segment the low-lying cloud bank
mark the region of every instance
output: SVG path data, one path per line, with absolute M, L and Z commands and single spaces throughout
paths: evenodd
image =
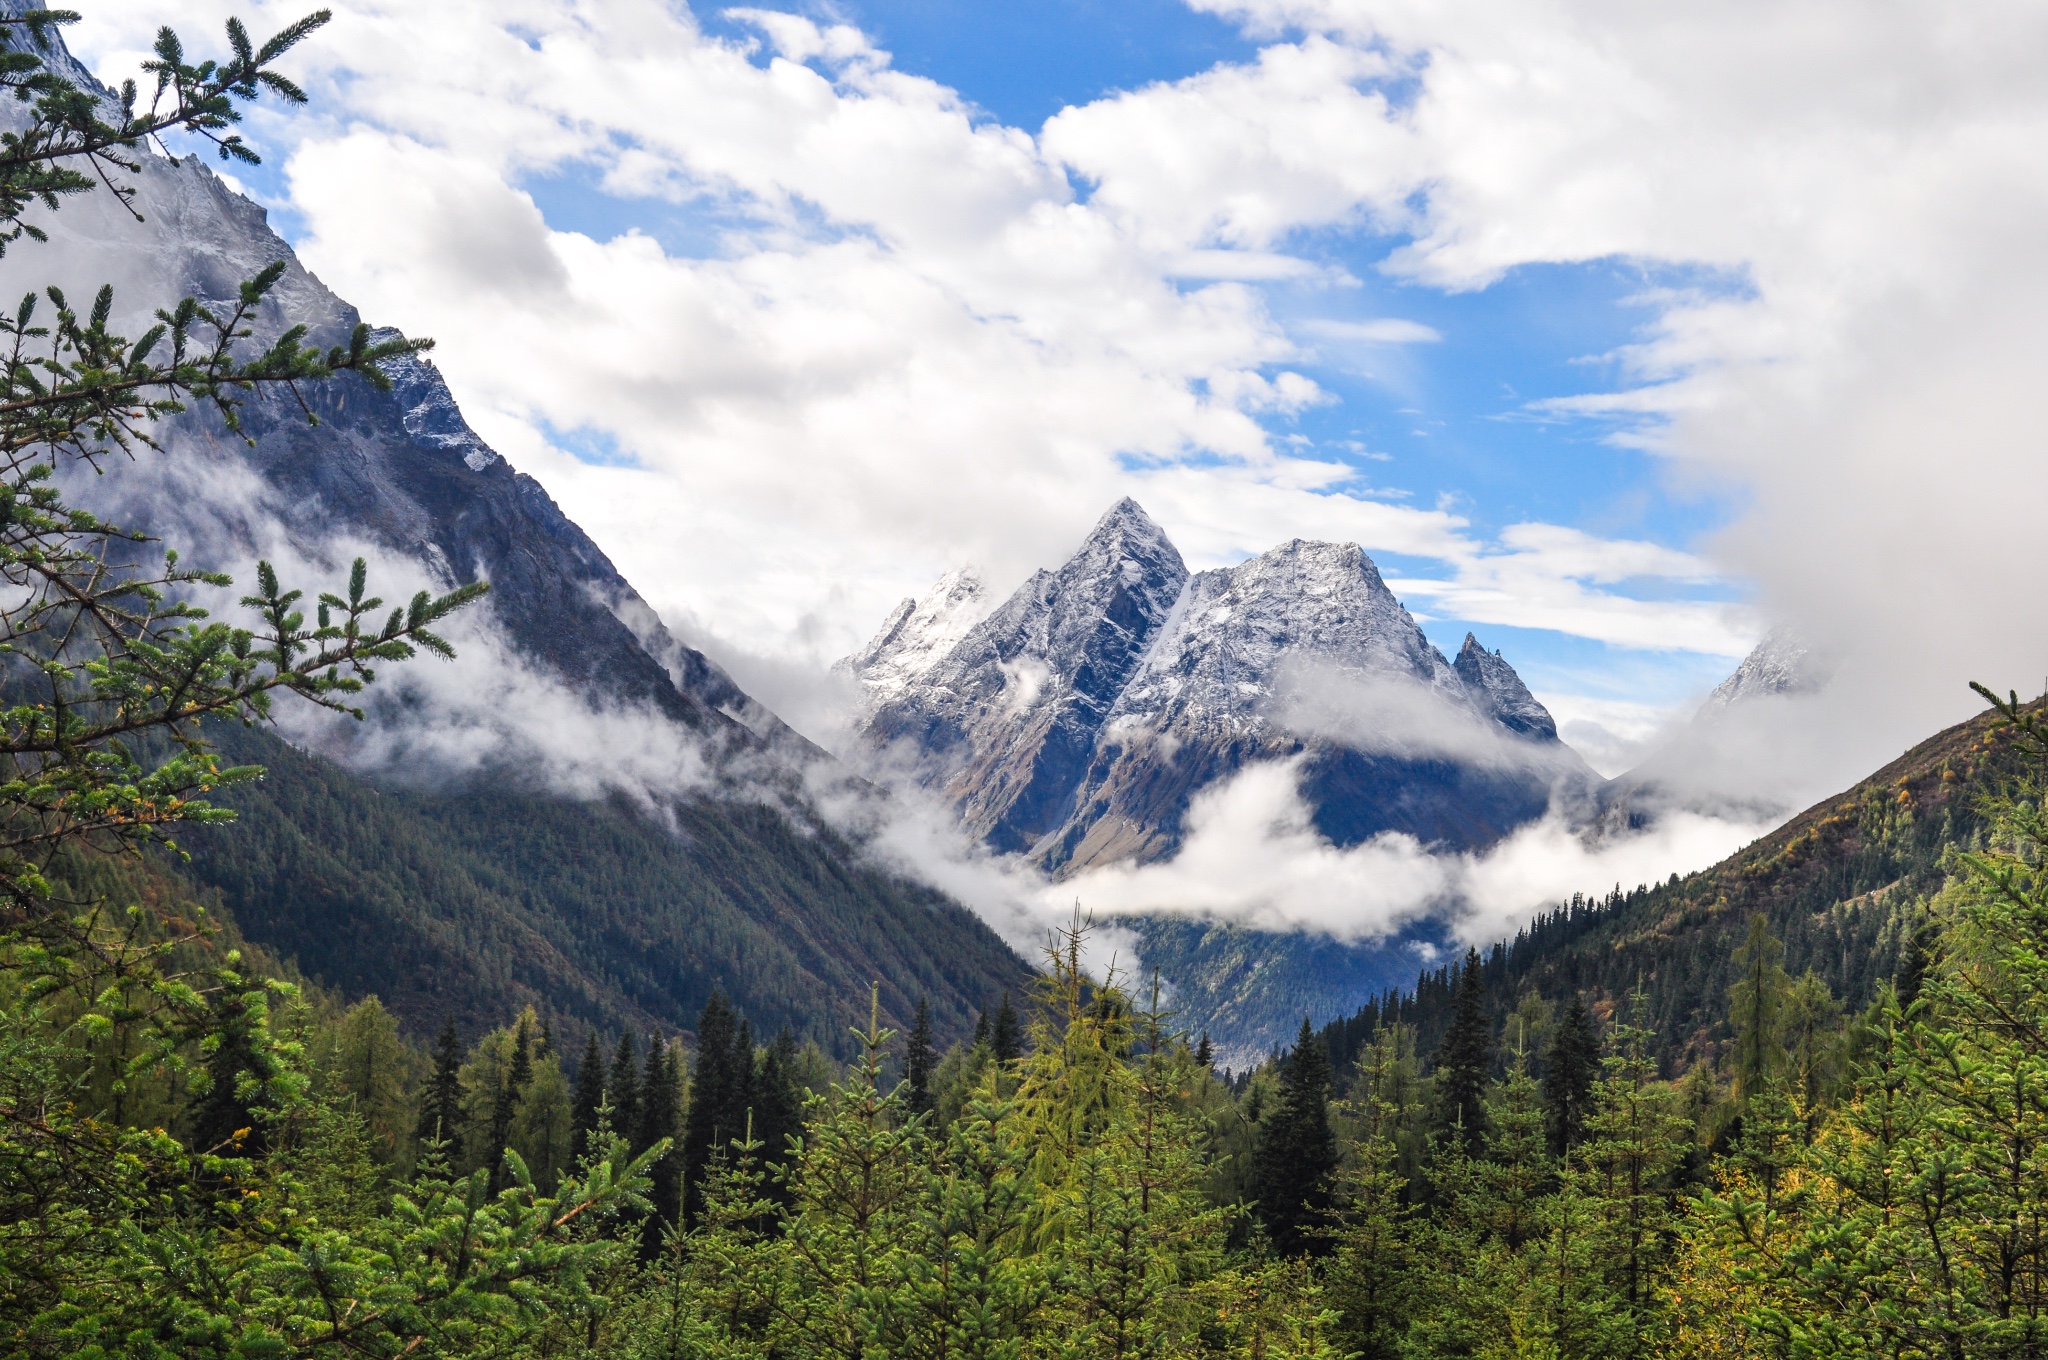
M 1312 930 L 1349 940 L 1384 938 L 1425 917 L 1440 917 L 1460 938 L 1481 943 L 1509 934 L 1533 912 L 1582 892 L 1654 881 L 1711 865 L 1770 829 L 1774 823 L 1671 811 L 1646 830 L 1595 835 L 1553 812 L 1482 852 L 1445 852 L 1426 847 L 1407 834 L 1387 833 L 1353 847 L 1338 847 L 1319 835 L 1298 789 L 1298 767 L 1291 761 L 1253 766 L 1199 795 L 1191 807 L 1187 840 L 1173 860 L 1147 865 L 1115 865 L 1089 871 L 1059 887 L 1104 913 L 1169 912 L 1219 918 L 1266 930 Z
M 446 785 L 484 776 L 585 801 L 624 793 L 652 811 L 683 795 L 712 788 L 723 771 L 697 735 L 650 706 L 619 703 L 581 694 L 516 650 L 488 595 L 437 629 L 457 650 L 452 662 L 424 654 L 401 665 L 379 664 L 376 684 L 353 701 L 369 715 L 362 722 L 289 698 L 274 705 L 276 730 L 285 739 L 364 774 L 413 784 Z M 121 523 L 142 526 L 187 558 L 233 577 L 234 587 L 201 592 L 194 601 L 224 620 L 247 626 L 255 620 L 234 604 L 254 585 L 258 560 L 271 562 L 285 587 L 315 595 L 343 587 L 354 558 L 367 559 L 369 592 L 396 608 L 419 591 L 444 592 L 456 583 L 420 561 L 345 530 L 314 537 L 298 527 L 273 490 L 244 463 L 175 445 L 168 455 L 148 451 L 104 481 L 74 468 L 67 479 L 86 504 Z
M 1459 938 L 1481 944 L 1510 934 L 1535 912 L 1578 893 L 1655 881 L 1709 866 L 1768 831 L 1779 819 L 1668 812 L 1647 830 L 1587 834 L 1557 814 L 1526 825 L 1486 852 L 1455 853 L 1432 850 L 1406 834 L 1389 833 L 1352 847 L 1337 847 L 1318 833 L 1299 790 L 1298 761 L 1256 764 L 1198 794 L 1189 812 L 1189 833 L 1176 856 L 1154 864 L 1111 864 L 1054 882 L 1017 857 L 996 855 L 968 842 L 934 801 L 913 790 L 893 793 L 884 812 L 867 806 L 869 846 L 879 858 L 940 888 L 972 907 L 1004 938 L 1030 955 L 1077 909 L 1098 917 L 1158 913 L 1213 919 L 1273 932 L 1312 931 L 1349 941 L 1387 938 L 1428 917 L 1443 920 Z M 1102 946 L 1130 957 L 1129 938 L 1116 936 Z

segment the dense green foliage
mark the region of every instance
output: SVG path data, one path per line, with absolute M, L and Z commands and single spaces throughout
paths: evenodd
M 12 1267 L 0 1322 L 31 1353 L 318 1354 L 347 1317 L 355 1353 L 437 1355 L 941 1356 L 2025 1356 L 2042 1354 L 2048 1129 L 2047 731 L 2017 707 L 2006 716 L 2036 753 L 1935 901 L 1912 1002 L 1889 981 L 1853 1012 L 1814 973 L 1788 974 L 1782 945 L 1756 916 L 1726 959 L 1728 1045 L 1660 1078 L 1648 995 L 1558 1007 L 1530 989 L 1495 999 L 1476 955 L 1457 968 L 1452 1032 L 1426 1057 L 1401 1022 L 1384 1024 L 1338 1074 L 1307 1026 L 1290 1054 L 1234 1083 L 1206 1071 L 1168 1017 L 1080 971 L 1078 937 L 1049 953 L 1014 1058 L 995 1053 L 995 1023 L 930 1064 L 925 1112 L 884 1073 L 910 1049 L 870 1018 L 849 1067 L 787 1037 L 761 1046 L 721 997 L 696 1022 L 700 1050 L 686 1071 L 667 1039 L 586 1042 L 574 1073 L 530 1009 L 467 1048 L 415 1049 L 374 998 L 343 1008 L 271 983 L 221 996 L 183 1048 L 109 1067 L 141 1018 L 97 1030 L 68 1020 L 57 997 L 8 992 L 7 1092 L 0 1099 L 0 1264 Z

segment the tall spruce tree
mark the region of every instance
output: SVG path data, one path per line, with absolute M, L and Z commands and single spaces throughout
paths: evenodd
M 663 1135 L 662 1130 L 673 1118 L 674 1092 L 664 1091 L 667 1068 L 667 1048 L 660 1034 L 651 1037 L 638 1089 L 639 1098 L 635 1121 L 630 1135 L 632 1151 L 637 1155 L 644 1151 Z
M 589 1154 L 591 1135 L 595 1132 L 605 1096 L 606 1073 L 596 1031 L 592 1029 L 588 1037 L 583 1057 L 579 1065 L 572 1107 L 572 1151 L 578 1157 Z
M 422 1146 L 437 1140 L 444 1144 L 443 1156 L 451 1166 L 461 1159 L 461 1096 L 460 1073 L 462 1054 L 454 1020 L 451 1016 L 446 1019 L 434 1052 L 434 1072 L 424 1097 L 416 1130 L 416 1140 Z
M 398 1161 L 411 1110 L 406 1090 L 410 1054 L 393 1018 L 374 994 L 350 1008 L 332 1036 L 333 1045 L 325 1060 L 324 1075 L 331 1092 L 349 1103 L 362 1118 L 372 1139 L 373 1156 L 386 1166 Z
M 755 1102 L 757 1069 L 754 1039 L 750 1021 L 742 1018 L 735 1036 L 729 1070 L 732 1075 L 732 1083 L 727 1093 L 724 1112 L 718 1124 L 726 1131 L 719 1145 L 721 1151 L 727 1150 L 731 1141 L 744 1136 L 748 1114 Z
M 630 1141 L 634 1136 L 639 1115 L 639 1089 L 638 1062 L 631 1032 L 622 1030 L 608 1074 L 608 1092 L 613 1111 L 612 1119 L 615 1131 Z
M 1574 997 L 1553 1035 L 1545 1056 L 1542 1086 L 1547 1138 L 1551 1155 L 1561 1157 L 1583 1141 L 1599 1069 L 1599 1040 L 1583 998 Z
M 1279 1097 L 1260 1122 L 1253 1164 L 1255 1210 L 1277 1250 L 1289 1256 L 1322 1249 L 1332 1200 L 1332 1179 L 1340 1157 L 1328 1113 L 1332 1079 L 1326 1053 L 1305 1016 L 1295 1046 L 1281 1064 Z
M 1783 1018 L 1792 983 L 1782 964 L 1784 946 L 1771 932 L 1763 913 L 1751 915 L 1745 940 L 1734 956 L 1736 979 L 1730 990 L 1730 1017 L 1735 1033 L 1733 1064 L 1735 1095 L 1745 1103 L 1784 1068 L 1785 1056 L 1781 1040 Z
M 1470 949 L 1461 968 L 1452 1020 L 1436 1056 L 1436 1120 L 1438 1136 L 1454 1143 L 1467 1155 L 1477 1157 L 1484 1148 L 1488 1121 L 1486 1094 L 1492 1063 L 1492 1025 L 1487 1010 L 1481 961 L 1476 949 Z
M 226 992 L 211 1018 L 218 1045 L 207 1059 L 208 1087 L 190 1113 L 192 1147 L 225 1155 L 244 1155 L 262 1150 L 266 1143 L 264 1122 L 256 1117 L 246 1079 L 261 1071 L 261 1056 L 252 1040 L 256 1031 L 250 1012 L 252 1003 L 260 1001 L 260 993 L 255 996 Z
M 1008 1063 L 1020 1057 L 1023 1051 L 1021 1030 L 1010 993 L 1006 991 L 1002 996 L 998 1009 L 991 1023 L 989 1040 L 994 1057 L 1000 1062 Z
M 732 1125 L 732 1106 L 743 1085 L 734 1060 L 739 1038 L 737 1017 L 722 993 L 714 993 L 709 999 L 697 1022 L 697 1053 L 690 1100 L 682 1132 L 685 1221 L 694 1224 L 702 1208 L 702 1187 L 712 1162 L 731 1139 L 744 1133 Z
M 526 1015 L 522 1014 L 515 1027 L 511 1059 L 495 1094 L 490 1117 L 488 1172 L 493 1193 L 505 1184 L 504 1155 L 509 1145 L 511 1130 L 520 1099 L 532 1077 L 531 1036 Z
M 644 1154 L 664 1140 L 674 1139 L 682 1083 L 681 1044 L 669 1046 L 657 1035 L 651 1040 L 640 1090 L 640 1105 L 633 1143 L 634 1155 Z M 661 1157 L 651 1168 L 651 1185 L 648 1196 L 652 1211 L 643 1225 L 641 1259 L 650 1261 L 658 1254 L 667 1232 L 678 1223 L 681 1207 L 682 1166 L 679 1156 L 672 1147 L 668 1155 Z
M 933 1105 L 930 1082 L 935 1060 L 931 1020 L 927 999 L 920 995 L 913 1025 L 906 1042 L 904 1067 L 906 1086 L 906 1105 L 913 1114 L 928 1113 Z
M 753 1137 L 759 1148 L 755 1155 L 760 1165 L 781 1166 L 787 1163 L 790 1140 L 802 1134 L 804 1093 L 796 1078 L 797 1042 L 791 1031 L 785 1026 L 765 1051 L 752 1087 Z M 765 1188 L 771 1198 L 782 1201 L 788 1189 L 781 1181 L 771 1180 Z

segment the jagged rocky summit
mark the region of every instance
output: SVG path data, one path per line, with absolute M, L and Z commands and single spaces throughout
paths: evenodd
M 1432 645 L 1357 545 L 1294 540 L 1234 566 L 1191 574 L 1169 539 L 1134 500 L 1123 499 L 1104 516 L 1071 559 L 1055 571 L 1040 571 L 993 610 L 971 573 L 950 573 L 923 601 L 903 601 L 871 644 L 843 664 L 870 688 L 864 736 L 877 747 L 910 752 L 921 781 L 947 798 L 965 826 L 998 851 L 1028 854 L 1055 872 L 1119 860 L 1169 857 L 1180 844 L 1193 797 L 1256 761 L 1299 759 L 1301 787 L 1323 835 L 1344 846 L 1390 830 L 1460 849 L 1484 846 L 1545 811 L 1561 788 L 1579 796 L 1594 779 L 1507 662 L 1469 637 L 1454 664 Z
M 1771 697 L 1798 695 L 1817 691 L 1828 677 L 1819 657 L 1789 629 L 1781 627 L 1772 629 L 1741 662 L 1736 669 L 1712 691 L 1702 705 L 1698 717 L 1706 718 L 1735 706 Z

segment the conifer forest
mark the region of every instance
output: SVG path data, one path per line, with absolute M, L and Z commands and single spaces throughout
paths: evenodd
M 738 944 L 754 843 L 829 915 L 889 892 L 835 879 L 821 840 L 701 814 L 674 869 L 599 847 L 559 853 L 588 873 L 578 904 L 705 880 L 693 928 L 729 951 L 675 994 L 615 969 L 580 1007 L 555 1003 L 490 864 L 513 852 L 411 832 L 400 856 L 371 806 L 321 872 L 375 878 L 380 922 L 356 947 L 391 950 L 407 894 L 433 873 L 472 875 L 458 946 L 405 953 L 414 984 L 398 998 L 311 977 L 316 948 L 267 949 L 220 907 L 222 882 L 257 876 L 282 915 L 305 887 L 237 850 L 235 808 L 322 787 L 310 758 L 254 735 L 288 705 L 357 715 L 374 685 L 453 654 L 448 624 L 486 597 L 482 583 L 384 601 L 374 559 L 332 582 L 229 581 L 73 504 L 68 467 L 113 477 L 173 419 L 233 432 L 264 393 L 389 386 L 381 367 L 425 347 L 360 327 L 331 347 L 256 326 L 282 264 L 220 298 L 185 298 L 134 338 L 113 333 L 109 298 L 34 292 L 0 318 L 0 688 L 0 1353 L 31 1358 L 619 1357 L 623 1360 L 1065 1360 L 1152 1357 L 1566 1360 L 1986 1360 L 2048 1353 L 2048 715 L 2012 696 L 1719 869 L 1557 904 L 1507 942 L 1446 957 L 1350 1017 L 1313 1024 L 1251 1066 L 1226 1067 L 1154 975 L 1100 963 L 1103 923 L 1078 912 L 1025 968 L 1001 961 L 957 912 L 905 891 L 887 909 L 930 911 L 936 954 L 765 960 Z M 32 258 L 42 236 L 26 214 L 122 189 L 136 161 L 172 132 L 252 163 L 236 126 L 249 102 L 305 99 L 274 63 L 325 23 L 324 10 L 260 43 L 231 23 L 226 59 L 197 60 L 165 29 L 148 68 L 157 89 L 93 95 L 44 58 L 61 11 L 1 17 L 0 78 L 16 111 L 0 150 L 0 248 Z M 816 979 L 900 964 L 858 1007 L 827 1006 Z M 290 764 L 271 785 L 229 752 Z M 686 993 L 688 1025 L 653 1018 Z M 195 869 L 191 845 L 228 847 Z

